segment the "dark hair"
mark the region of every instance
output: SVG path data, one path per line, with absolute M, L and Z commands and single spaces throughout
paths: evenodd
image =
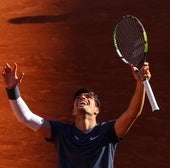
M 92 91 L 86 88 L 82 88 L 80 89 L 75 92 L 74 99 L 76 99 L 76 97 L 81 95 L 83 93 L 90 93 L 94 98 L 96 107 L 100 108 L 101 105 L 97 94 L 96 94 Z

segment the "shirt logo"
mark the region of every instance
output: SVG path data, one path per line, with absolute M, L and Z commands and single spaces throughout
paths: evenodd
M 98 135 L 94 137 L 90 137 L 90 140 L 94 140 L 98 138 L 100 136 Z
M 74 136 L 76 140 L 79 140 L 79 136 L 78 138 L 76 135 Z

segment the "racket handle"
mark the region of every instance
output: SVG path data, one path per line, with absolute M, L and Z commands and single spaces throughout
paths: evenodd
M 146 78 L 143 82 L 147 95 L 152 108 L 153 113 L 154 111 L 158 111 L 159 109 L 159 108 L 154 95 L 152 89 L 148 80 Z

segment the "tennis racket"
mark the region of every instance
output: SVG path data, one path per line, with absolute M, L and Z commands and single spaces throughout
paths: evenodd
M 123 62 L 131 66 L 135 66 L 136 67 L 142 65 L 146 60 L 146 58 L 148 50 L 148 40 L 146 32 L 143 25 L 142 24 L 139 19 L 134 16 L 130 15 L 125 15 L 117 21 L 114 27 L 113 36 L 114 45 L 116 49 L 117 54 L 121 59 Z M 149 82 L 146 78 L 143 81 L 146 92 L 153 111 L 155 111 L 159 110 L 159 108 Z

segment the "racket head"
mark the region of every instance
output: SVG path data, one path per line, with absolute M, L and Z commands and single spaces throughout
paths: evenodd
M 139 66 L 139 65 L 144 63 L 146 59 L 146 57 L 148 50 L 148 40 L 146 32 L 140 20 L 136 17 L 132 15 L 126 15 L 122 17 L 116 22 L 116 23 L 114 27 L 113 36 L 113 40 L 114 44 L 117 54 L 121 59 L 124 63 L 128 64 L 131 66 Z

